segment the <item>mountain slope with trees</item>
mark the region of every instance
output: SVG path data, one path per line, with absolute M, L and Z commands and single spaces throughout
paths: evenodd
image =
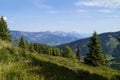
M 100 40 L 101 46 L 103 49 L 103 53 L 107 55 L 112 55 L 114 57 L 118 57 L 116 56 L 120 55 L 119 53 L 120 51 L 119 52 L 120 48 L 119 45 L 120 47 L 120 43 L 117 39 L 119 36 L 120 38 L 120 31 L 117 32 L 113 32 L 105 33 L 98 35 L 98 36 Z M 75 51 L 78 45 L 79 44 L 80 44 L 80 48 L 82 56 L 85 56 L 88 51 L 88 48 L 87 48 L 89 41 L 90 38 L 84 38 L 86 39 L 82 39 L 72 42 L 60 45 L 56 46 L 59 48 L 64 49 L 64 48 L 67 44 L 69 46 Z

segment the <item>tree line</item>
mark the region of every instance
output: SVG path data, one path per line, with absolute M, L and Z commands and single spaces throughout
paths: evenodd
M 62 50 L 58 48 L 52 47 L 44 44 L 36 43 L 28 43 L 25 39 L 24 41 L 23 35 L 20 39 L 18 46 L 21 48 L 27 49 L 28 50 L 32 52 L 35 52 L 45 54 L 56 56 L 60 56 L 68 58 L 77 58 L 75 57 L 76 55 L 75 54 L 69 46 L 65 46 L 67 47 L 63 50 Z

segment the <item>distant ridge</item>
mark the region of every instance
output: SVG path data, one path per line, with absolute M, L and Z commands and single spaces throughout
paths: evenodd
M 53 45 L 57 45 L 70 42 L 73 41 L 84 38 L 89 36 L 89 34 L 82 34 L 75 32 L 68 32 L 70 33 L 60 31 L 50 32 L 51 31 L 39 32 L 31 32 L 19 31 L 15 31 L 11 30 L 10 33 L 12 37 L 13 42 L 15 40 L 13 39 L 18 39 L 22 36 L 24 36 L 25 40 L 29 41 L 30 42 L 40 43 L 55 46 Z

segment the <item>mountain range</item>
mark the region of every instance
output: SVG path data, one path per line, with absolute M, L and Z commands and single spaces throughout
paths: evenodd
M 54 46 L 57 45 L 70 42 L 80 39 L 90 36 L 90 34 L 81 33 L 73 32 L 66 32 L 58 31 L 52 32 L 48 31 L 42 32 L 31 32 L 19 31 L 15 31 L 11 30 L 10 33 L 12 37 L 12 39 L 13 41 L 17 39 L 18 41 L 22 35 L 26 41 L 27 39 L 28 42 L 32 42 L 45 44 Z

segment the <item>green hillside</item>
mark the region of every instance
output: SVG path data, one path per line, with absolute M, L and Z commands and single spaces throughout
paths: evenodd
M 114 69 L 120 70 L 120 66 L 119 68 L 120 64 L 120 44 L 119 40 L 116 39 L 120 37 L 120 31 L 117 32 L 113 32 L 105 33 L 98 35 L 100 40 L 101 45 L 103 50 L 103 53 L 107 56 L 107 60 L 109 61 L 110 66 Z M 65 49 L 63 48 L 67 45 L 70 46 L 73 50 L 74 51 L 75 51 L 79 43 L 80 45 L 80 50 L 82 58 L 84 55 L 85 57 L 87 52 L 88 54 L 88 46 L 90 38 L 85 38 L 87 39 L 82 39 L 72 42 L 65 44 L 59 45 L 56 47 L 63 49 Z
M 99 37 L 100 41 L 104 54 L 108 55 L 108 58 L 110 56 L 114 57 L 118 59 L 120 58 L 120 43 L 117 39 L 119 36 L 120 38 L 120 31 L 118 32 L 112 32 L 100 34 Z M 60 45 L 57 46 L 57 47 L 62 49 L 67 45 L 69 45 L 75 52 L 76 47 L 77 49 L 78 44 L 80 44 L 80 48 L 82 56 L 85 56 L 88 51 L 88 46 L 90 38 L 85 38 L 87 39 L 82 39 L 72 42 Z
M 116 56 L 116 54 L 119 54 L 119 51 L 118 51 L 120 44 L 118 40 L 116 38 L 120 37 L 120 31 L 118 32 L 112 32 L 100 34 L 99 37 L 101 43 L 102 49 L 103 47 L 103 51 L 106 55 L 107 54 L 111 55 Z M 63 49 L 66 45 L 69 45 L 74 51 L 79 43 L 80 43 L 81 52 L 84 56 L 88 50 L 87 48 L 90 38 L 85 38 L 87 39 L 82 39 L 72 42 L 65 44 L 60 45 L 56 46 Z
M 114 70 L 110 68 L 106 67 L 91 67 L 79 62 L 78 60 L 74 59 L 69 59 L 61 57 L 53 56 L 45 54 L 32 53 L 26 50 L 22 49 L 19 48 L 12 45 L 11 43 L 3 41 L 0 40 L 0 76 L 0 80 L 120 80 L 120 71 Z

